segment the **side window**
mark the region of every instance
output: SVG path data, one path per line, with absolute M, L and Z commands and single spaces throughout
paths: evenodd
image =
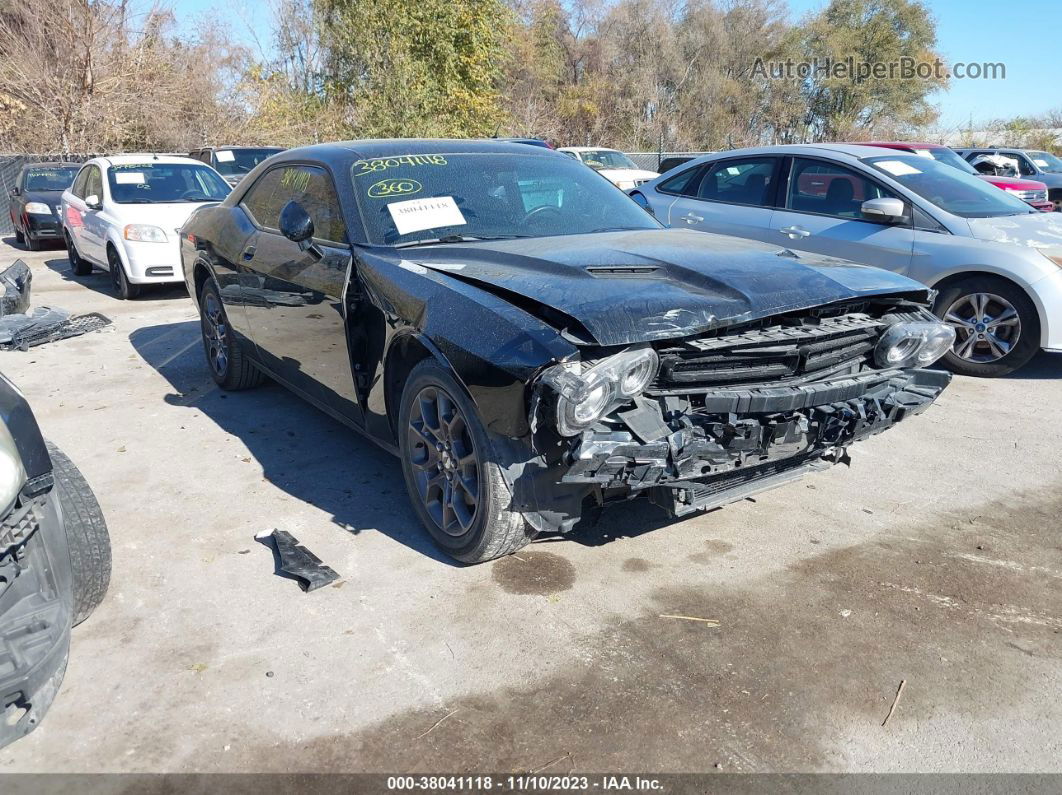
M 657 190 L 664 193 L 683 195 L 692 195 L 693 189 L 697 182 L 696 176 L 701 172 L 701 166 L 688 169 L 664 182 L 659 185 Z
M 85 183 L 85 191 L 84 196 L 87 197 L 95 195 L 101 202 L 103 199 L 103 191 L 101 171 L 98 167 L 93 165 L 87 168 L 87 175 Z
M 346 242 L 346 230 L 341 209 L 331 178 L 323 169 L 300 165 L 274 168 L 262 176 L 243 198 L 241 204 L 259 226 L 272 230 L 278 230 L 280 212 L 289 201 L 295 200 L 303 206 L 314 221 L 315 238 L 341 244 Z
M 776 163 L 776 157 L 759 157 L 740 160 L 728 160 L 710 166 L 697 188 L 697 197 L 705 200 L 757 206 L 769 206 L 773 192 L 773 182 Z
M 261 227 L 274 230 L 278 228 L 280 211 L 284 203 L 279 203 L 278 189 L 283 172 L 287 169 L 275 168 L 260 177 L 241 200 L 241 205 L 255 223 Z
M 791 210 L 852 219 L 864 220 L 861 211 L 861 203 L 870 199 L 896 196 L 882 188 L 878 184 L 843 166 L 822 161 L 794 158 L 787 194 L 787 208 Z
M 85 189 L 88 173 L 91 167 L 84 167 L 79 172 L 76 177 L 72 186 L 72 193 L 77 197 L 82 199 L 86 197 Z
M 1033 165 L 1024 155 L 1015 153 L 1016 154 L 1009 154 L 1008 156 L 1015 158 L 1018 163 L 1020 174 L 1023 176 L 1033 176 L 1038 173 Z

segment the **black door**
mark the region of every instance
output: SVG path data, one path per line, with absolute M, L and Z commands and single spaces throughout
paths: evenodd
M 240 279 L 250 331 L 262 363 L 283 381 L 323 406 L 359 424 L 362 418 L 352 375 L 346 330 L 346 296 L 352 260 L 343 218 L 331 176 L 322 168 L 305 165 L 285 165 L 269 170 L 247 195 L 242 205 L 259 229 L 243 253 L 245 275 Z M 314 248 L 306 251 L 279 234 L 279 212 L 291 199 L 301 204 L 315 221 Z

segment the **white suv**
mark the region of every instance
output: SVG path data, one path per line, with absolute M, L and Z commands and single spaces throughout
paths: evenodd
M 110 271 L 120 298 L 136 298 L 143 284 L 183 282 L 180 260 L 179 230 L 194 210 L 206 203 L 220 202 L 229 194 L 231 188 L 213 168 L 189 158 L 145 154 L 94 158 L 85 163 L 69 188 L 62 194 L 62 221 L 64 237 L 72 269 L 76 275 L 90 275 L 94 265 Z

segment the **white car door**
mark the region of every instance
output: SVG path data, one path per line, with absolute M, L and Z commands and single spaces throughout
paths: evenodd
M 102 171 L 98 165 L 93 164 L 88 166 L 88 172 L 84 188 L 82 236 L 79 250 L 82 255 L 101 265 L 106 265 L 105 247 L 106 243 L 106 222 L 104 212 L 104 192 Z
M 699 177 L 692 179 L 681 195 L 671 205 L 666 223 L 677 228 L 687 227 L 704 231 L 775 243 L 770 239 L 776 176 L 780 158 L 773 156 L 747 156 L 708 163 Z
M 773 214 L 771 242 L 796 249 L 850 260 L 905 274 L 910 269 L 914 240 L 914 230 L 909 218 L 905 223 L 890 223 L 866 219 L 861 212 L 861 204 L 868 199 L 898 196 L 867 176 L 839 164 L 820 159 L 793 157 L 783 203 Z

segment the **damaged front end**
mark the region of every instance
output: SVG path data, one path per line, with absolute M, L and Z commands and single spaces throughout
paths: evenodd
M 581 360 L 556 364 L 544 371 L 535 386 L 535 446 L 553 474 L 554 493 L 570 513 L 645 494 L 674 516 L 717 507 L 777 485 L 813 469 L 848 462 L 848 446 L 925 410 L 951 381 L 950 372 L 926 369 L 950 348 L 954 334 L 920 305 L 894 298 L 777 316 L 687 339 L 666 341 L 618 351 L 586 350 Z M 569 529 L 574 522 L 551 510 L 545 522 L 556 530 Z

